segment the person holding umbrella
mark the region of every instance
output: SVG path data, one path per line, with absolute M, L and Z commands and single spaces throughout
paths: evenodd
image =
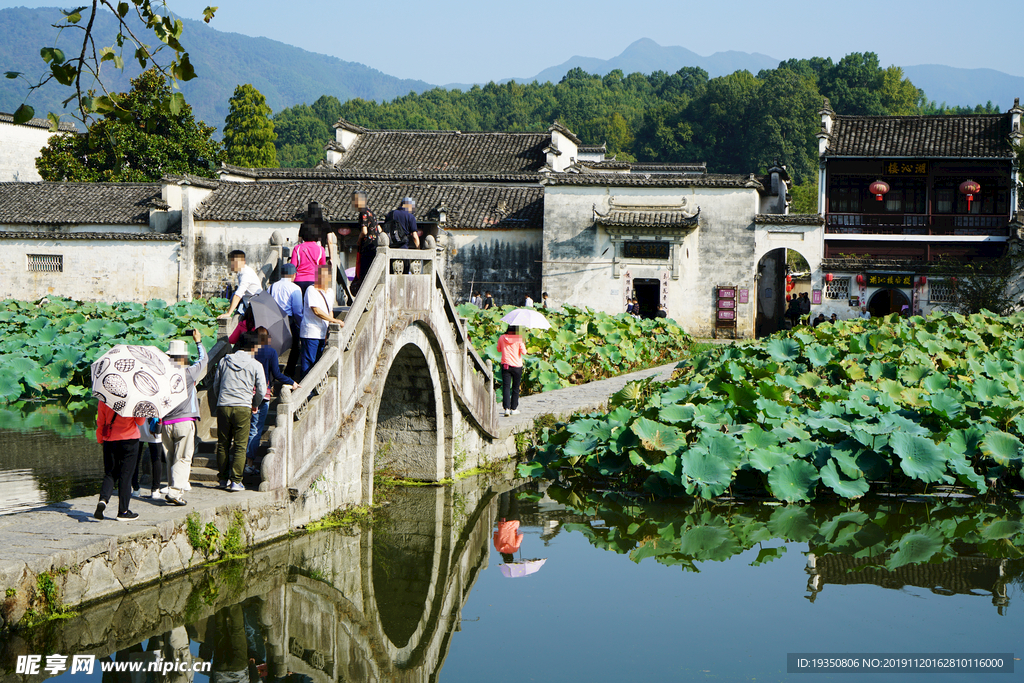
M 96 441 L 103 447 L 104 473 L 99 501 L 94 514 L 95 519 L 103 520 L 105 509 L 112 495 L 115 479 L 118 484 L 118 512 L 116 517 L 117 521 L 130 521 L 138 518 L 139 514 L 129 510 L 132 494 L 132 478 L 138 458 L 140 434 L 139 428 L 145 421 L 145 417 L 124 417 L 117 414 L 105 401 L 100 401 L 98 407 Z
M 509 325 L 507 332 L 498 338 L 497 349 L 501 353 L 502 381 L 502 401 L 505 417 L 519 413 L 518 409 L 523 368 L 523 358 L 527 352 L 524 340 L 519 334 L 519 329 L 517 325 Z

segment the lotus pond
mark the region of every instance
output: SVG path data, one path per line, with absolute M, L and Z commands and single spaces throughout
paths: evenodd
M 13 673 L 17 654 L 91 654 L 106 662 L 152 661 L 156 658 L 213 662 L 214 673 L 152 678 L 156 682 L 218 683 L 234 672 L 253 683 L 411 682 L 630 681 L 906 681 L 906 674 L 847 674 L 832 677 L 787 673 L 787 653 L 1013 653 L 1024 631 L 1021 502 L 1000 505 L 915 502 L 911 499 L 800 507 L 771 504 L 721 505 L 698 501 L 653 504 L 622 494 L 587 494 L 536 484 L 509 490 L 509 481 L 498 479 L 463 480 L 451 486 L 398 489 L 368 525 L 301 534 L 256 550 L 244 559 L 213 565 L 89 608 L 76 617 L 0 639 L 0 669 L 5 680 L 24 680 Z M 522 545 L 510 558 L 496 551 L 494 535 L 501 520 L 518 519 Z M 1015 674 L 916 674 L 914 681 L 1019 680 L 1019 660 Z M 59 674 L 70 683 L 108 680 L 97 668 L 93 673 Z

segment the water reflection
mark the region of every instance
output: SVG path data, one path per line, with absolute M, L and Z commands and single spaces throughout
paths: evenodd
M 0 682 L 30 683 L 48 677 L 12 675 L 19 654 L 92 654 L 110 661 L 210 661 L 210 674 L 173 671 L 163 674 L 94 673 L 95 683 L 308 683 L 463 680 L 688 680 L 711 672 L 720 680 L 744 680 L 784 669 L 786 648 L 831 648 L 830 636 L 838 636 L 847 652 L 911 647 L 910 640 L 931 650 L 954 642 L 971 651 L 1009 651 L 1003 641 L 1019 631 L 1020 617 L 1005 617 L 1022 574 L 1021 507 L 878 504 L 839 509 L 809 507 L 646 505 L 611 495 L 584 496 L 567 490 L 509 489 L 509 485 L 465 480 L 452 486 L 400 489 L 371 527 L 300 535 L 258 550 L 242 560 L 207 567 L 84 610 L 81 616 L 0 641 Z M 569 633 L 602 633 L 601 642 L 614 641 L 617 654 L 602 656 L 592 647 L 574 646 Z M 512 633 L 519 653 L 494 668 L 495 653 L 503 652 Z M 930 611 L 921 612 L 919 594 L 901 603 L 911 586 L 925 587 Z M 787 628 L 767 630 L 763 621 L 745 615 L 771 615 Z M 871 636 L 884 623 L 898 634 L 882 643 Z M 547 561 L 532 572 L 514 571 L 518 563 Z M 91 677 L 75 673 L 73 683 L 85 683 Z M 988 596 L 996 609 L 970 596 Z M 685 641 L 686 658 L 674 655 Z

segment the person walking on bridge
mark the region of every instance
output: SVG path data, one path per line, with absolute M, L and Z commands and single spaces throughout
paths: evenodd
M 334 299 L 334 291 L 330 287 L 330 266 L 320 266 L 315 286 L 307 289 L 304 298 L 303 318 L 300 327 L 301 349 L 298 377 L 300 381 L 316 363 L 324 351 L 330 323 L 336 323 L 343 327 L 345 322 L 334 317 L 331 303 Z
M 242 336 L 240 350 L 223 358 L 219 364 L 214 389 L 218 397 L 217 418 L 218 441 L 217 446 L 217 455 L 220 477 L 220 488 L 234 492 L 245 490 L 242 480 L 251 419 L 264 399 L 267 387 L 262 366 L 253 357 L 257 350 L 258 342 L 255 333 L 249 332 Z

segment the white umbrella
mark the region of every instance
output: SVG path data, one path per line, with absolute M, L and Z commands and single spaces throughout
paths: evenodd
M 521 308 L 511 311 L 500 320 L 509 324 L 528 328 L 549 329 L 551 326 L 545 316 L 535 309 L 527 308 Z
M 508 563 L 500 565 L 499 568 L 505 578 L 520 578 L 537 572 L 544 564 L 547 558 L 541 559 L 534 559 Z
M 115 413 L 127 417 L 150 417 L 161 418 L 187 398 L 184 370 L 163 352 L 153 346 L 117 345 L 92 364 L 92 389 L 95 396 L 109 405 Z

